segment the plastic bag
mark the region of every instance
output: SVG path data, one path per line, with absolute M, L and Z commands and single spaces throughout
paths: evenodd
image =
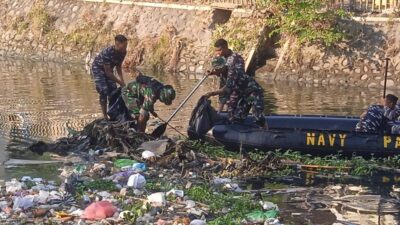
M 22 197 L 17 197 L 14 199 L 13 210 L 22 209 L 27 209 L 33 206 L 34 204 L 34 196 L 30 195 Z
M 37 195 L 37 200 L 38 202 L 43 204 L 46 203 L 48 198 L 49 198 L 50 194 L 50 192 L 48 191 L 40 190 L 39 193 L 38 197 Z
M 135 162 L 136 164 L 136 161 L 129 159 L 119 159 L 114 162 L 114 166 L 118 168 L 129 167 L 127 166 L 131 167 Z
M 147 167 L 145 163 L 134 163 L 132 166 L 132 170 L 138 172 L 143 172 L 147 170 Z
M 172 195 L 179 197 L 183 197 L 184 195 L 184 191 L 180 190 L 177 190 L 173 189 L 169 191 L 166 193 L 167 196 Z
M 134 174 L 129 177 L 127 184 L 128 187 L 133 187 L 135 189 L 141 189 L 145 186 L 146 182 L 146 181 L 145 177 L 140 174 Z
M 6 192 L 14 193 L 15 192 L 22 190 L 23 186 L 23 183 L 19 182 L 15 179 L 13 179 L 9 182 L 7 182 L 5 183 L 6 187 Z
M 110 217 L 112 217 L 117 210 L 117 208 L 113 206 L 110 202 L 106 201 L 98 201 L 100 202 L 95 202 L 89 205 L 84 211 L 82 218 L 90 220 L 99 220 L 104 219 Z
M 148 159 L 156 156 L 155 155 L 153 152 L 147 150 L 143 152 L 142 153 L 142 158 L 144 159 Z
M 206 222 L 202 220 L 196 219 L 192 221 L 191 221 L 190 225 L 206 225 Z
M 252 222 L 259 223 L 263 223 L 265 220 L 270 219 L 277 218 L 279 211 L 278 211 L 274 209 L 263 212 L 265 211 L 256 210 L 246 215 L 248 219 Z
M 148 203 L 149 201 L 152 205 L 153 206 L 158 206 L 160 207 L 165 205 L 166 204 L 165 195 L 163 192 L 157 192 L 152 194 L 147 197 Z

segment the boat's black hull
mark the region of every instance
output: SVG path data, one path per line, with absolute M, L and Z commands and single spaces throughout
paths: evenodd
M 265 151 L 279 149 L 290 149 L 319 155 L 332 154 L 340 152 L 347 155 L 352 154 L 367 156 L 373 155 L 392 155 L 400 153 L 400 136 L 379 134 L 359 133 L 355 132 L 354 129 L 358 119 L 353 117 L 317 116 L 304 116 L 283 115 L 279 116 L 267 116 L 266 118 L 269 126 L 268 130 L 261 129 L 253 125 L 251 116 L 242 124 L 224 124 L 214 125 L 211 130 L 211 136 L 219 142 L 231 149 L 240 149 L 240 147 L 247 150 L 256 149 Z M 189 134 L 192 138 L 197 134 L 189 129 Z

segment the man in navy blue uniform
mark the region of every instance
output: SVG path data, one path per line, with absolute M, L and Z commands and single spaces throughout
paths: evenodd
M 116 35 L 115 38 L 115 44 L 104 49 L 97 55 L 93 63 L 92 67 L 92 71 L 95 81 L 96 89 L 100 96 L 99 98 L 100 104 L 104 118 L 108 120 L 107 111 L 107 102 L 108 98 L 111 94 L 117 87 L 117 82 L 121 87 L 125 86 L 125 84 L 122 73 L 122 69 L 121 67 L 126 55 L 128 41 L 126 37 L 122 35 Z M 117 73 L 118 77 L 114 75 L 114 68 L 116 68 Z

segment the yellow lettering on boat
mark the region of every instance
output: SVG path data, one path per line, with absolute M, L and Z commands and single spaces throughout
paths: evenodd
M 320 145 L 325 146 L 325 139 L 323 134 L 319 134 L 318 143 L 317 142 L 318 146 L 322 146 Z
M 345 140 L 347 135 L 345 134 L 339 134 L 340 144 L 341 147 L 344 147 L 345 143 Z
M 330 134 L 329 137 L 329 143 L 331 147 L 334 146 L 336 135 L 337 134 Z
M 382 182 L 385 183 L 391 182 L 390 181 L 391 179 L 389 177 L 385 176 L 382 177 Z
M 306 142 L 307 145 L 315 145 L 315 133 L 307 133 L 307 137 Z
M 395 176 L 394 179 L 395 184 L 396 183 L 400 182 L 400 177 L 399 176 Z
M 395 148 L 399 148 L 400 146 L 400 137 L 396 137 L 396 141 Z
M 384 136 L 384 141 L 383 139 L 384 143 L 384 148 L 387 148 L 389 143 L 391 143 L 391 137 L 389 136 Z

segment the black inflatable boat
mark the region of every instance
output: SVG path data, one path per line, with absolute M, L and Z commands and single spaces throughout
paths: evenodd
M 217 114 L 211 106 L 209 101 L 205 99 L 200 99 L 192 114 L 188 131 L 189 137 L 195 139 L 211 137 L 231 149 L 238 149 L 241 147 L 245 149 L 271 150 L 280 149 L 290 149 L 315 154 L 327 154 L 336 153 L 340 151 L 345 154 L 370 155 L 391 155 L 400 153 L 400 136 L 369 133 L 360 133 L 354 131 L 358 118 L 353 117 L 302 115 L 271 115 L 266 117 L 269 129 L 265 130 L 260 128 L 254 124 L 254 119 L 250 115 L 242 124 L 231 124 L 227 122 L 226 114 Z

